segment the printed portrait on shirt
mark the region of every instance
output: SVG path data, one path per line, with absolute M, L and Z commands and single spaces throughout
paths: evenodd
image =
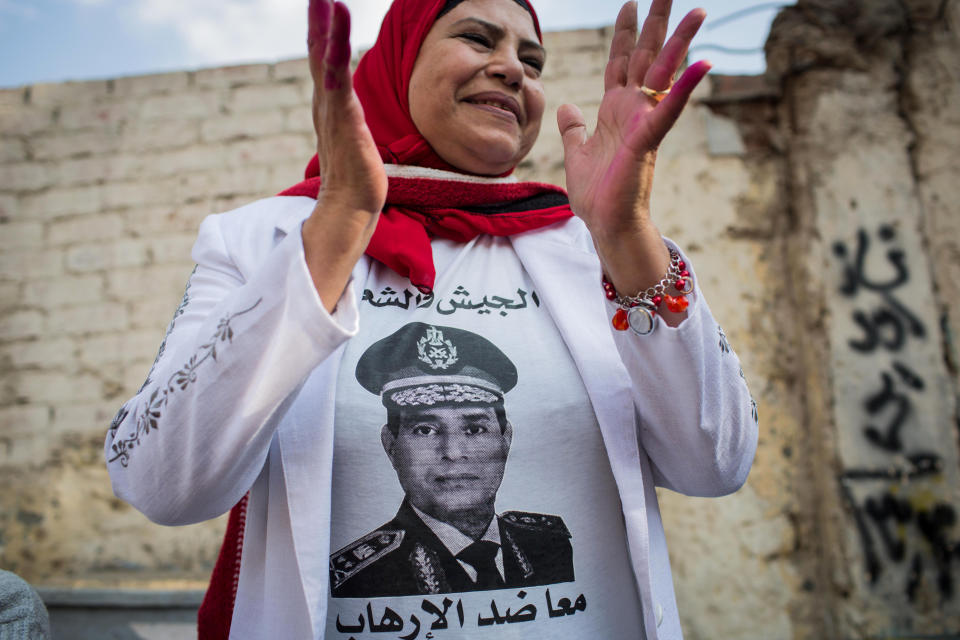
M 478 334 L 460 329 L 414 322 L 370 346 L 357 362 L 356 379 L 366 390 L 380 397 L 387 419 L 377 435 L 405 496 L 393 520 L 330 555 L 330 576 L 332 597 L 371 597 L 463 592 L 549 584 L 574 581 L 571 536 L 560 515 L 511 511 L 498 514 L 494 506 L 508 460 L 514 429 L 504 408 L 504 395 L 517 384 L 517 368 L 497 346 Z

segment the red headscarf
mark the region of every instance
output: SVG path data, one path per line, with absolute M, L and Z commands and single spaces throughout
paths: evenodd
M 465 242 L 480 234 L 509 235 L 542 227 L 572 216 L 565 192 L 559 187 L 539 183 L 463 181 L 422 177 L 404 177 L 390 176 L 386 203 L 366 253 L 412 281 L 421 290 L 431 290 L 436 279 L 429 237 L 437 236 Z M 355 90 L 364 109 L 366 121 L 385 164 L 411 165 L 459 173 L 463 172 L 444 161 L 430 146 L 417 129 L 412 119 L 408 100 L 410 79 L 419 50 L 437 16 L 445 6 L 445 0 L 394 0 L 384 19 L 377 41 L 361 60 L 353 78 Z M 308 165 L 304 181 L 284 191 L 279 195 L 305 195 L 316 199 L 320 186 L 319 165 L 316 155 Z M 527 2 L 538 38 L 542 38 L 537 16 Z

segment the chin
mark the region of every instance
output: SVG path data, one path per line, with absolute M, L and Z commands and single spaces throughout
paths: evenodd
M 478 175 L 495 176 L 503 174 L 517 166 L 526 155 L 527 151 L 521 149 L 516 139 L 512 138 L 505 140 L 503 135 L 484 135 L 464 144 L 462 148 L 457 150 L 453 160 L 445 158 L 451 164 L 462 170 Z

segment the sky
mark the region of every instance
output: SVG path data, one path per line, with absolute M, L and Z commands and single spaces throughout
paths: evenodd
M 94 79 L 299 58 L 305 56 L 306 0 L 0 0 L 0 87 L 13 87 L 36 83 Z M 761 49 L 778 6 L 793 4 L 793 0 L 674 0 L 673 25 L 688 11 L 700 5 L 708 11 L 707 22 L 694 42 L 693 59 L 708 58 L 714 65 L 715 72 L 733 74 L 760 74 L 765 66 Z M 544 32 L 602 26 L 613 23 L 622 0 L 534 0 Z M 353 44 L 356 49 L 372 44 L 390 0 L 346 0 L 353 17 Z M 646 12 L 649 0 L 640 0 L 640 13 Z M 725 53 L 724 49 L 742 50 L 750 53 Z

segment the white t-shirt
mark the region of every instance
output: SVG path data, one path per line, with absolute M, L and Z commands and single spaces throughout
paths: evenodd
M 388 268 L 375 262 L 363 289 L 360 311 L 362 332 L 347 344 L 337 383 L 333 468 L 330 597 L 325 637 L 333 639 L 390 638 L 548 638 L 560 640 L 643 638 L 642 613 L 629 557 L 618 495 L 594 412 L 572 358 L 508 239 L 483 236 L 465 244 L 434 239 L 433 252 L 438 275 L 433 294 L 422 294 Z

